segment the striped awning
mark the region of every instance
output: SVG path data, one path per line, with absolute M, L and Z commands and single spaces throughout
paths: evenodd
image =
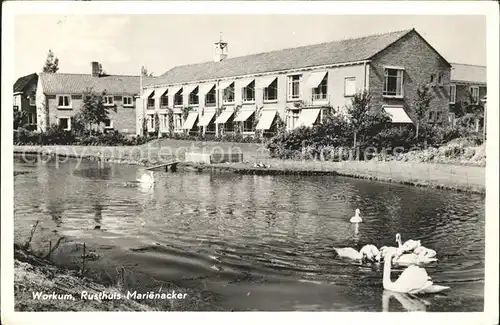
M 236 81 L 236 88 L 242 88 L 246 87 L 252 82 L 256 79 L 252 78 L 249 78 L 247 79 L 241 79 Z
M 275 76 L 271 76 L 273 77 L 265 77 L 258 79 L 257 78 L 256 87 L 260 89 L 267 88 L 270 84 L 275 81 L 277 77 Z
M 169 90 L 169 93 L 173 95 L 177 94 L 178 91 L 182 88 L 184 87 L 180 86 L 171 86 L 173 87 L 169 87 L 168 92 Z
M 237 122 L 243 122 L 247 120 L 251 115 L 255 113 L 255 110 L 243 110 L 238 113 L 239 114 L 235 117 L 234 121 Z
M 309 88 L 317 88 L 324 78 L 327 72 L 325 71 L 321 71 L 323 72 L 315 72 L 310 75 L 306 82 L 306 87 Z
M 223 80 L 225 81 L 220 81 L 219 85 L 219 89 L 223 90 L 224 89 L 225 89 L 231 85 L 234 81 L 235 80 Z
M 163 96 L 168 89 L 167 87 L 164 87 L 160 88 L 156 88 L 155 91 L 154 98 L 159 98 Z
M 215 122 L 217 124 L 219 124 L 226 123 L 232 115 L 233 115 L 234 111 L 223 111 L 218 117 Z
M 148 98 L 152 95 L 155 90 L 154 88 L 147 88 L 149 89 L 144 89 L 144 91 L 141 97 L 142 98 Z
M 195 84 L 190 84 L 192 85 L 187 85 L 183 86 L 184 90 L 183 88 L 183 93 L 189 94 L 199 85 Z
M 200 126 L 206 126 L 210 123 L 213 118 L 215 114 L 215 111 L 206 111 L 204 115 L 200 117 L 199 127 Z
M 193 127 L 198 117 L 198 112 L 189 112 L 188 116 L 185 121 L 182 127 L 182 129 L 189 130 L 191 130 Z
M 385 106 L 383 107 L 385 111 L 385 112 L 389 114 L 391 116 L 392 122 L 393 123 L 413 123 L 409 116 L 407 114 L 402 106 Z
M 308 127 L 312 126 L 317 119 L 320 111 L 320 109 L 302 109 L 298 119 L 295 125 L 295 127 L 305 126 Z
M 201 84 L 199 90 L 198 94 L 200 97 L 200 98 L 208 93 L 215 85 L 215 83 L 209 83 L 207 84 Z
M 277 113 L 276 110 L 270 110 L 268 111 L 262 111 L 262 114 L 256 127 L 257 130 L 268 130 L 271 126 Z

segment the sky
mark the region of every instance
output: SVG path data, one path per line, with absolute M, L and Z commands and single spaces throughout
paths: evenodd
M 486 17 L 479 16 L 428 15 L 424 16 L 406 15 L 380 16 L 330 15 L 179 15 L 60 15 L 38 14 L 16 16 L 14 22 L 15 78 L 41 71 L 50 48 L 59 59 L 59 73 L 91 73 L 91 61 L 99 61 L 108 74 L 138 75 L 142 64 L 157 76 L 178 65 L 212 61 L 214 52 L 214 42 L 218 41 L 221 33 L 228 46 L 228 56 L 233 57 L 286 48 L 414 28 L 442 55 L 450 62 L 486 65 Z

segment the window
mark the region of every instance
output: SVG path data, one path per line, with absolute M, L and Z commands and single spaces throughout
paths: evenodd
M 59 119 L 58 117 L 58 122 L 59 126 L 61 126 L 63 130 L 67 130 L 67 131 L 71 130 L 71 118 L 69 117 L 60 117 Z
M 165 95 L 161 97 L 160 100 L 160 106 L 163 106 L 168 107 L 169 102 L 168 97 L 169 96 L 165 96 Z
M 29 97 L 29 105 L 32 106 L 36 106 L 36 99 L 34 94 L 31 94 Z
M 113 124 L 111 119 L 107 119 L 104 121 L 104 125 L 105 129 L 113 129 Z
M 14 110 L 17 111 L 19 110 L 19 106 L 17 105 L 13 105 Z
M 147 121 L 148 131 L 154 131 L 155 129 L 155 120 L 154 115 L 148 115 L 147 117 Z
M 71 108 L 71 96 L 69 95 L 59 95 L 57 96 L 58 106 L 60 108 Z
M 318 87 L 312 89 L 312 96 L 313 101 L 324 100 L 328 99 L 327 98 L 327 89 L 328 75 L 327 73 L 321 82 L 318 86 Z
M 441 72 L 439 72 L 438 77 L 438 81 L 437 81 L 439 85 L 441 85 L 443 80 L 443 73 Z
M 131 96 L 123 96 L 122 98 L 122 102 L 123 106 L 133 106 L 133 100 Z
M 294 129 L 296 124 L 299 117 L 299 110 L 294 110 L 290 111 L 288 122 L 288 128 L 289 130 L 293 130 Z
M 276 78 L 268 87 L 264 88 L 264 101 L 276 101 L 278 97 L 278 79 Z
M 255 130 L 254 126 L 255 120 L 255 113 L 254 113 L 248 118 L 243 123 L 243 132 L 254 132 Z
M 390 68 L 386 68 L 384 75 L 384 84 L 383 95 L 390 97 L 403 97 L 403 76 L 404 70 L 402 69 Z
M 346 97 L 350 97 L 355 95 L 356 91 L 356 78 L 354 77 L 346 77 L 344 81 L 344 96 Z
M 174 96 L 174 106 L 182 106 L 183 104 L 183 89 L 181 88 Z
M 215 86 L 206 94 L 205 99 L 205 106 L 215 106 L 216 104 L 216 95 Z
M 28 113 L 28 124 L 36 124 L 36 114 L 34 113 Z
M 434 113 L 433 111 L 429 111 L 428 113 L 428 117 L 429 121 L 434 121 Z
M 235 125 L 234 125 L 235 123 L 232 118 L 225 123 L 224 124 L 224 131 L 227 132 L 234 132 L 235 130 Z
M 437 113 L 436 111 L 436 121 L 438 122 L 442 122 L 442 112 L 438 111 Z
M 470 92 L 472 97 L 473 103 L 474 104 L 478 104 L 479 102 L 479 87 L 477 86 L 474 86 L 470 87 Z
M 154 98 L 152 97 L 148 97 L 147 100 L 147 108 L 150 109 L 154 109 Z
M 194 106 L 199 105 L 199 100 L 198 91 L 199 87 L 196 87 L 189 95 L 189 105 L 193 105 Z
M 226 103 L 234 103 L 234 82 L 224 89 L 223 94 L 223 102 Z
M 160 125 L 161 129 L 165 129 L 164 130 L 168 128 L 168 115 L 166 114 L 161 114 L 160 117 Z
M 288 90 L 287 99 L 290 100 L 296 100 L 300 98 L 300 89 L 301 75 L 294 75 L 292 76 L 288 76 Z
M 433 83 L 435 79 L 435 74 L 431 74 L 430 77 L 430 83 Z
M 243 102 L 254 102 L 255 100 L 255 81 L 252 81 L 252 82 L 242 89 L 242 94 Z
M 105 106 L 113 106 L 114 104 L 114 100 L 113 96 L 109 95 L 107 95 L 103 97 L 103 102 Z
M 450 92 L 449 90 L 450 96 L 449 94 L 450 98 L 450 104 L 455 104 L 456 98 L 456 85 L 450 85 Z
M 175 114 L 173 115 L 174 123 L 174 131 L 182 131 L 182 114 Z

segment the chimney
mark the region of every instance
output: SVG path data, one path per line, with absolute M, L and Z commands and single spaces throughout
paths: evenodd
M 215 44 L 215 51 L 214 58 L 214 62 L 220 62 L 227 58 L 227 50 L 228 44 L 227 42 L 223 42 L 222 37 L 222 32 L 220 38 L 221 39 L 217 42 L 213 44 Z
M 101 64 L 100 66 L 99 62 L 93 61 L 95 62 L 91 62 L 92 70 L 92 77 L 99 77 L 101 73 Z

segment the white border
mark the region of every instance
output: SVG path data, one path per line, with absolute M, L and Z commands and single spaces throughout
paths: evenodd
M 15 14 L 75 14 L 156 14 L 160 13 L 179 14 L 362 14 L 370 15 L 387 14 L 436 15 L 487 15 L 488 77 L 488 130 L 486 179 L 487 183 L 486 206 L 486 228 L 485 313 L 419 313 L 418 318 L 414 314 L 402 313 L 305 313 L 293 312 L 271 313 L 226 313 L 222 315 L 215 313 L 131 313 L 81 312 L 76 315 L 72 313 L 13 313 L 13 220 L 12 216 L 13 198 L 13 161 L 7 158 L 2 160 L 1 237 L 2 243 L 1 266 L 2 322 L 6 324 L 66 324 L 70 322 L 77 324 L 124 322 L 139 322 L 156 323 L 166 320 L 171 323 L 189 323 L 199 321 L 206 323 L 243 323 L 252 324 L 264 321 L 269 323 L 300 322 L 351 323 L 355 324 L 379 322 L 399 324 L 445 323 L 456 324 L 494 324 L 498 322 L 498 176 L 498 117 L 499 98 L 498 66 L 499 56 L 498 49 L 499 33 L 498 4 L 490 1 L 430 2 L 410 1 L 396 2 L 286 2 L 282 1 L 272 2 L 176 2 L 127 2 L 102 1 L 94 2 L 37 1 L 24 2 L 12 1 L 3 3 L 2 22 L 2 105 L 2 157 L 12 157 L 12 115 L 10 109 L 12 102 L 13 56 L 13 22 Z

